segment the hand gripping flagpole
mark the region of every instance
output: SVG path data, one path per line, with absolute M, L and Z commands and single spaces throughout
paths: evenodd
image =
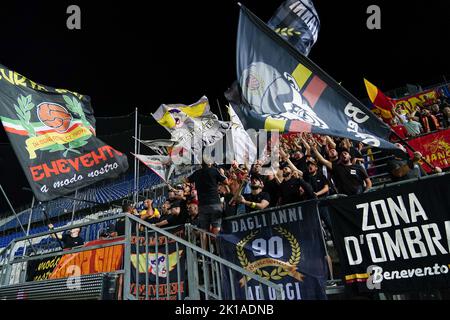
M 401 142 L 409 149 L 414 153 L 417 151 L 406 141 L 402 138 L 391 128 L 390 127 L 391 133 L 391 134 L 395 135 L 397 139 Z M 422 156 L 421 159 L 426 165 L 434 171 L 436 170 L 436 167 L 434 166 L 430 163 Z
M 0 188 L 4 197 L 6 200 L 12 212 L 15 216 L 16 220 L 17 220 L 24 235 L 25 236 L 27 236 L 27 233 L 24 228 L 18 217 L 16 212 L 12 205 L 3 188 L 1 184 L 0 183 Z M 34 253 L 37 254 L 37 252 L 34 247 L 30 239 L 27 239 L 28 242 Z
M 45 224 L 49 225 L 50 224 L 50 220 L 46 212 L 46 210 L 45 205 L 41 202 L 39 202 L 40 207 L 41 206 L 43 214 L 44 214 L 45 220 L 48 222 Z M 58 237 L 58 235 L 56 231 L 53 234 L 58 242 L 62 250 L 63 248 L 64 250 L 64 246 L 62 242 Z M 54 230 L 53 228 L 50 230 Z

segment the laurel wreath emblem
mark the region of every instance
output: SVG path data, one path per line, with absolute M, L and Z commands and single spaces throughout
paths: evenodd
M 290 28 L 284 27 L 286 28 L 279 28 L 275 29 L 275 32 L 283 36 L 290 37 L 295 35 L 299 35 L 302 33 L 298 31 L 297 30 L 296 32 L 294 28 Z
M 35 108 L 35 104 L 32 101 L 32 95 L 25 96 L 21 95 L 17 99 L 17 104 L 19 105 L 14 104 L 15 111 L 23 128 L 27 131 L 29 137 L 36 137 L 36 132 L 31 122 L 31 111 Z M 82 153 L 76 149 L 86 145 L 91 137 L 90 135 L 88 136 L 84 136 L 68 143 L 68 145 L 56 143 L 40 149 L 42 151 L 47 151 L 52 152 L 64 151 L 62 156 L 66 157 L 69 151 L 78 154 Z M 83 111 L 81 103 L 75 98 L 70 99 L 70 97 L 64 95 L 63 97 L 66 103 L 67 109 L 80 116 L 81 121 L 87 129 L 90 125 Z
M 300 245 L 294 235 L 288 231 L 280 227 L 275 227 L 274 229 L 288 240 L 290 244 L 292 253 L 289 262 L 290 265 L 295 266 L 299 264 L 301 255 Z M 250 263 L 245 253 L 244 248 L 247 243 L 257 235 L 259 231 L 254 231 L 239 241 L 236 246 L 238 259 L 242 266 L 246 268 Z M 281 267 L 278 267 L 273 269 L 270 273 L 266 270 L 256 269 L 256 274 L 261 277 L 267 280 L 281 280 L 285 276 L 286 276 L 290 273 Z

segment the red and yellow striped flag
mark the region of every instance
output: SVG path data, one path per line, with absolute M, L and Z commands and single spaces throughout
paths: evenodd
M 393 118 L 391 111 L 394 105 L 392 99 L 388 97 L 380 90 L 374 85 L 368 81 L 369 80 L 364 79 L 365 85 L 370 99 L 374 106 L 379 110 L 382 117 L 385 121 Z

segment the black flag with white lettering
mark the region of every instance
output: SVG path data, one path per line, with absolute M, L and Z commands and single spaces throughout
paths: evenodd
M 240 16 L 237 44 L 237 67 L 238 85 L 227 91 L 225 95 L 240 118 L 245 128 L 276 130 L 283 132 L 309 132 L 347 138 L 372 146 L 397 150 L 395 146 L 389 142 L 390 128 L 380 120 L 359 101 L 309 59 L 300 53 L 242 5 Z
M 431 289 L 450 288 L 450 200 L 448 189 L 450 182 L 450 174 L 388 188 L 358 196 L 329 201 L 331 212 L 333 232 L 345 283 L 361 292 L 389 292 L 396 293 L 426 291 Z

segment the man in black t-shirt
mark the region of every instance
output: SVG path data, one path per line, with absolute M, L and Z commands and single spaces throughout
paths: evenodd
M 65 249 L 69 249 L 78 246 L 82 246 L 84 243 L 84 239 L 79 235 L 81 231 L 81 228 L 73 228 L 75 229 L 71 229 L 68 233 L 60 234 L 62 233 L 52 234 L 51 235 L 52 238 L 56 238 L 56 237 L 62 241 L 64 248 Z M 50 230 L 54 230 L 54 225 L 50 224 L 48 226 Z
M 170 210 L 170 214 L 165 219 L 158 222 L 154 224 L 155 226 L 160 227 L 167 227 L 179 225 L 184 224 L 186 221 L 186 217 L 181 214 L 181 203 L 178 201 L 174 201 L 171 205 Z
M 316 197 L 310 185 L 300 178 L 292 178 L 292 171 L 290 167 L 283 167 L 283 180 L 280 186 L 280 205 L 284 205 L 299 202 L 305 200 L 314 199 Z
M 263 183 L 261 179 L 257 178 L 252 178 L 250 186 L 251 190 L 251 194 L 245 194 L 239 197 L 237 201 L 245 205 L 246 207 L 246 213 L 252 212 L 265 209 L 270 205 L 270 195 L 267 193 L 262 191 L 263 189 Z
M 219 183 L 228 184 L 228 181 L 223 172 L 221 172 L 216 168 L 212 166 L 212 163 L 207 162 L 203 162 L 202 168 L 196 171 L 186 179 L 188 183 L 195 183 L 199 204 L 199 227 L 209 232 L 216 234 L 220 232 L 222 220 L 222 213 L 223 209 L 219 198 L 218 187 Z
M 336 185 L 338 192 L 349 196 L 354 195 L 360 194 L 368 190 L 372 187 L 371 181 L 365 169 L 361 165 L 357 164 L 352 164 L 350 154 L 347 150 L 343 150 L 340 156 L 340 160 L 337 164 L 333 164 L 332 169 L 332 178 Z
M 276 177 L 274 172 L 272 172 L 267 175 L 267 179 L 265 183 L 264 184 L 263 192 L 269 193 L 270 197 L 270 202 L 269 207 L 276 207 L 278 204 L 280 191 L 279 190 L 279 184 Z
M 307 163 L 308 173 L 306 176 L 305 181 L 310 184 L 314 192 L 318 198 L 322 198 L 328 196 L 329 192 L 329 184 L 328 180 L 318 169 L 318 164 L 314 158 L 310 158 Z

